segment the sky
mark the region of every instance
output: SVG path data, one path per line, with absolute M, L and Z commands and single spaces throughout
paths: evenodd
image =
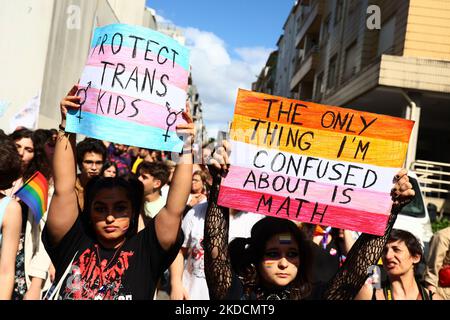
M 191 60 L 193 82 L 197 86 L 202 104 L 203 116 L 209 137 L 216 138 L 218 130 L 227 130 L 227 122 L 232 120 L 238 88 L 251 90 L 251 83 L 255 81 L 271 52 L 276 50 L 276 44 L 283 31 L 283 27 L 295 0 L 229 0 L 225 1 L 213 0 L 146 0 L 147 7 L 155 9 L 158 21 L 169 22 L 182 29 L 186 38 L 186 46 L 191 49 Z

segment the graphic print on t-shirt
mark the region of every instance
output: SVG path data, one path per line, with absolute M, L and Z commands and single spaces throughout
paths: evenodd
M 114 254 L 110 259 L 101 259 L 99 256 L 99 248 L 96 243 L 93 248 L 86 249 L 72 265 L 70 275 L 66 279 L 66 285 L 61 295 L 62 299 L 77 300 L 124 300 L 132 299 L 131 295 L 124 291 L 122 284 L 122 278 L 129 267 L 129 258 L 134 255 L 134 251 L 120 251 L 119 255 Z
M 202 246 L 203 239 L 193 238 L 191 244 L 190 256 L 187 263 L 188 263 L 187 270 L 189 273 L 197 277 L 201 278 L 205 278 L 204 269 L 204 253 L 203 244 Z

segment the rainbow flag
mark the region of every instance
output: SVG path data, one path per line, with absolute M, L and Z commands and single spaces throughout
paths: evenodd
M 30 179 L 28 179 L 25 183 L 15 194 L 17 196 L 30 208 L 34 216 L 36 222 L 39 222 L 42 217 L 47 210 L 48 192 L 48 183 L 44 175 L 37 171 L 33 175 Z

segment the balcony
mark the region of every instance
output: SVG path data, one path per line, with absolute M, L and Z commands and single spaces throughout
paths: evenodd
M 309 1 L 311 9 L 309 11 L 301 21 L 305 21 L 297 34 L 295 42 L 296 47 L 299 48 L 301 47 L 306 34 L 315 34 L 320 35 L 321 19 L 325 5 L 323 0 L 313 0 Z M 307 8 L 302 10 L 308 10 Z M 308 6 L 305 7 L 308 8 Z
M 299 59 L 296 64 L 296 71 L 291 81 L 290 86 L 291 91 L 303 80 L 309 81 L 313 81 L 314 74 L 312 71 L 316 68 L 319 63 L 319 59 L 318 46 L 313 46 L 305 55 L 303 59 Z

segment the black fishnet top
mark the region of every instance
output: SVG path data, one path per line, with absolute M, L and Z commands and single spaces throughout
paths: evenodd
M 211 189 L 205 222 L 203 246 L 204 246 L 204 258 L 206 279 L 208 286 L 211 300 L 222 300 L 226 298 L 230 290 L 233 279 L 233 275 L 228 250 L 228 241 L 229 221 L 228 208 L 217 205 L 217 200 L 221 178 L 216 176 L 213 179 L 213 185 Z M 385 236 L 377 236 L 366 234 L 362 234 L 352 247 L 344 264 L 330 282 L 322 298 L 329 300 L 351 300 L 355 297 L 364 283 L 368 275 L 368 268 L 373 265 L 376 265 L 392 229 L 398 213 L 401 207 L 395 206 L 392 210 L 385 232 Z

